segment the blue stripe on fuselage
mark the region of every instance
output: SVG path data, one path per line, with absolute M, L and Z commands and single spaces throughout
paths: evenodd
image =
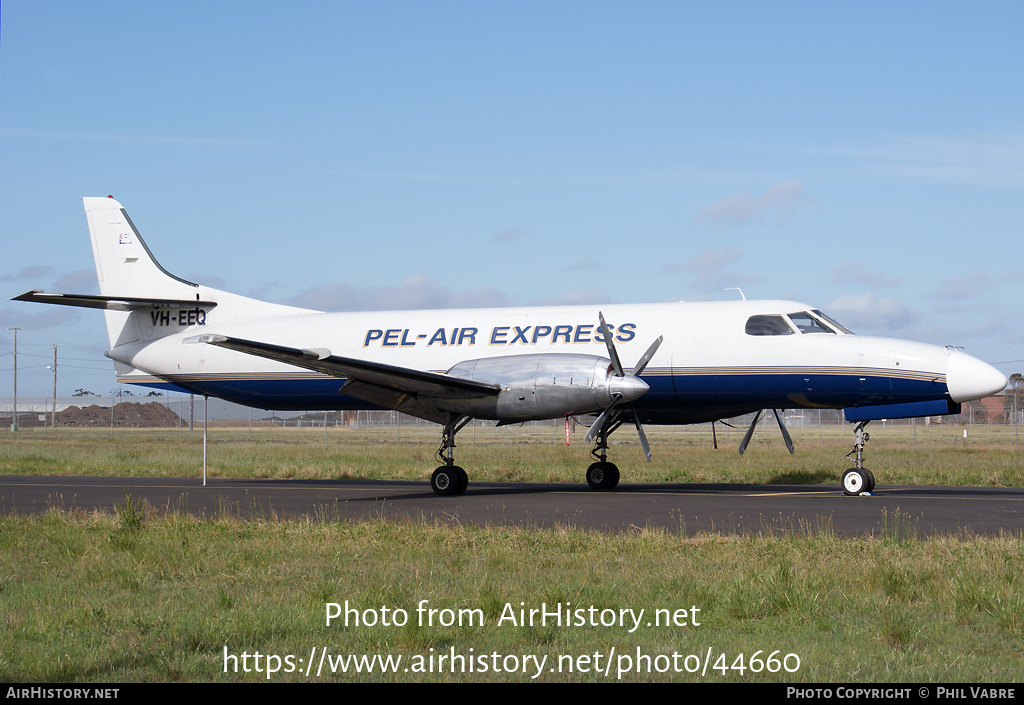
M 688 423 L 695 419 L 724 418 L 763 408 L 838 408 L 879 404 L 907 403 L 948 398 L 946 383 L 936 378 L 891 376 L 884 372 L 784 372 L 767 370 L 735 372 L 722 369 L 710 374 L 689 370 L 684 374 L 661 373 L 641 376 L 651 389 L 632 404 L 641 413 L 648 411 L 662 423 Z M 211 375 L 161 381 L 135 382 L 129 377 L 121 379 L 125 382 L 161 389 L 204 394 L 244 405 L 271 410 L 348 410 L 381 408 L 339 393 L 345 379 L 325 376 L 273 379 L 250 377 L 223 378 Z

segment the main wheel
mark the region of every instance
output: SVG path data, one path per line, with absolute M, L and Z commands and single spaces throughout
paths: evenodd
M 860 470 L 856 468 L 851 468 L 843 474 L 841 481 L 844 494 L 851 496 L 855 496 L 865 492 L 871 492 L 868 486 L 870 474 L 868 470 Z
M 434 491 L 434 494 L 443 496 L 460 494 L 459 489 L 462 485 L 457 468 L 445 465 L 440 465 L 430 477 L 430 489 Z
M 611 463 L 605 462 L 594 462 L 588 469 L 586 473 L 586 479 L 588 484 L 592 489 L 599 490 L 612 489 L 618 484 L 619 478 L 619 472 L 617 466 Z
M 616 465 L 607 462 L 607 472 L 609 476 L 607 487 L 607 489 L 613 489 L 618 485 L 620 478 L 619 470 Z
M 459 466 L 455 466 L 451 469 L 456 472 L 459 480 L 459 485 L 458 490 L 454 494 L 460 495 L 464 493 L 468 487 L 468 476 L 465 470 Z

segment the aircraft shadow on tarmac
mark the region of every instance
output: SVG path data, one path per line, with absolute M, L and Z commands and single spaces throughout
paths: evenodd
M 449 497 L 439 497 L 420 480 L 324 480 L 266 479 L 258 481 L 261 487 L 275 486 L 290 487 L 364 489 L 374 492 L 373 496 L 348 498 L 350 502 L 401 501 L 431 499 L 441 502 L 448 502 L 479 497 L 562 494 L 585 495 L 596 499 L 645 494 L 678 495 L 795 496 L 804 495 L 855 500 L 844 496 L 841 487 L 831 484 L 660 483 L 622 483 L 612 491 L 595 491 L 584 483 L 486 482 L 474 482 L 464 495 Z M 912 495 L 916 497 L 938 499 L 997 497 L 1001 499 L 1024 499 L 1024 488 L 988 487 L 919 486 L 891 485 L 877 487 L 872 496 Z
M 767 494 L 833 494 L 839 496 L 843 493 L 836 485 L 783 485 L 728 483 L 699 484 L 695 483 L 633 483 L 621 484 L 613 491 L 595 491 L 584 483 L 483 482 L 474 482 L 464 495 L 449 497 L 437 497 L 432 490 L 421 481 L 351 480 L 270 480 L 259 480 L 262 487 L 277 485 L 292 487 L 301 486 L 326 489 L 332 487 L 349 489 L 364 488 L 370 491 L 383 491 L 372 497 L 352 498 L 346 501 L 415 500 L 431 497 L 439 501 L 449 501 L 472 497 L 524 495 L 569 494 L 587 495 L 596 498 L 613 498 L 617 495 L 631 495 L 652 493 L 688 495 L 697 494 Z M 423 492 L 409 492 L 419 488 L 423 488 Z

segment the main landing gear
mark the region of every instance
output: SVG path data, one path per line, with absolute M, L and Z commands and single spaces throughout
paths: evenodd
M 434 471 L 431 478 L 431 487 L 436 494 L 443 496 L 451 496 L 464 494 L 468 486 L 468 475 L 464 469 L 454 464 L 453 451 L 455 444 L 455 436 L 471 419 L 467 416 L 454 417 L 449 413 L 448 422 L 444 425 L 441 444 L 436 454 L 437 460 L 443 464 Z
M 617 466 L 607 461 L 608 436 L 622 425 L 630 416 L 635 424 L 642 450 L 649 463 L 652 457 L 650 447 L 640 421 L 640 417 L 632 407 L 626 410 L 617 410 L 616 407 L 623 398 L 622 393 L 613 393 L 609 404 L 596 419 L 585 437 L 587 442 L 596 439 L 596 444 L 590 455 L 597 461 L 589 466 L 586 475 L 587 484 L 594 490 L 610 490 L 617 486 L 620 476 Z M 623 379 L 627 376 L 622 366 L 608 327 L 602 313 L 599 312 L 600 330 L 605 340 L 615 377 Z M 640 359 L 628 377 L 638 383 L 639 377 L 658 349 L 663 341 L 663 337 L 659 336 Z
M 860 422 L 855 428 L 855 443 L 853 448 L 847 456 L 856 455 L 855 466 L 844 473 L 841 480 L 844 495 L 853 496 L 871 493 L 875 486 L 875 479 L 871 471 L 863 467 L 863 455 L 864 447 L 869 438 L 869 434 L 863 430 L 870 421 L 866 420 Z
M 441 443 L 435 456 L 442 465 L 436 468 L 431 477 L 431 487 L 435 494 L 442 496 L 455 496 L 463 494 L 468 486 L 468 476 L 465 470 L 454 462 L 455 435 L 470 421 L 470 417 L 449 415 L 448 421 L 443 427 Z M 622 418 L 603 423 L 597 434 L 597 443 L 591 454 L 596 461 L 589 466 L 586 473 L 586 479 L 589 486 L 596 490 L 610 490 L 618 485 L 620 477 L 619 470 L 615 464 L 607 461 L 608 435 L 622 424 Z
M 588 467 L 586 474 L 587 483 L 593 490 L 608 490 L 616 487 L 620 478 L 619 470 L 615 464 L 607 461 L 607 439 L 610 432 L 607 426 L 602 426 L 597 435 L 597 443 L 591 454 L 596 461 Z

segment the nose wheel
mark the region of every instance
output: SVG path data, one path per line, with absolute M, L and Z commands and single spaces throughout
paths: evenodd
M 849 469 L 842 476 L 841 483 L 844 494 L 848 496 L 854 496 L 871 493 L 875 486 L 875 479 L 870 470 L 864 468 L 863 463 L 864 446 L 869 439 L 869 435 L 864 429 L 869 421 L 865 420 L 859 423 L 855 428 L 855 443 L 853 449 L 848 453 L 847 457 L 855 455 L 855 467 Z
M 871 471 L 865 468 L 851 468 L 843 474 L 841 481 L 844 494 L 850 496 L 854 496 L 872 492 L 875 485 L 875 479 Z

